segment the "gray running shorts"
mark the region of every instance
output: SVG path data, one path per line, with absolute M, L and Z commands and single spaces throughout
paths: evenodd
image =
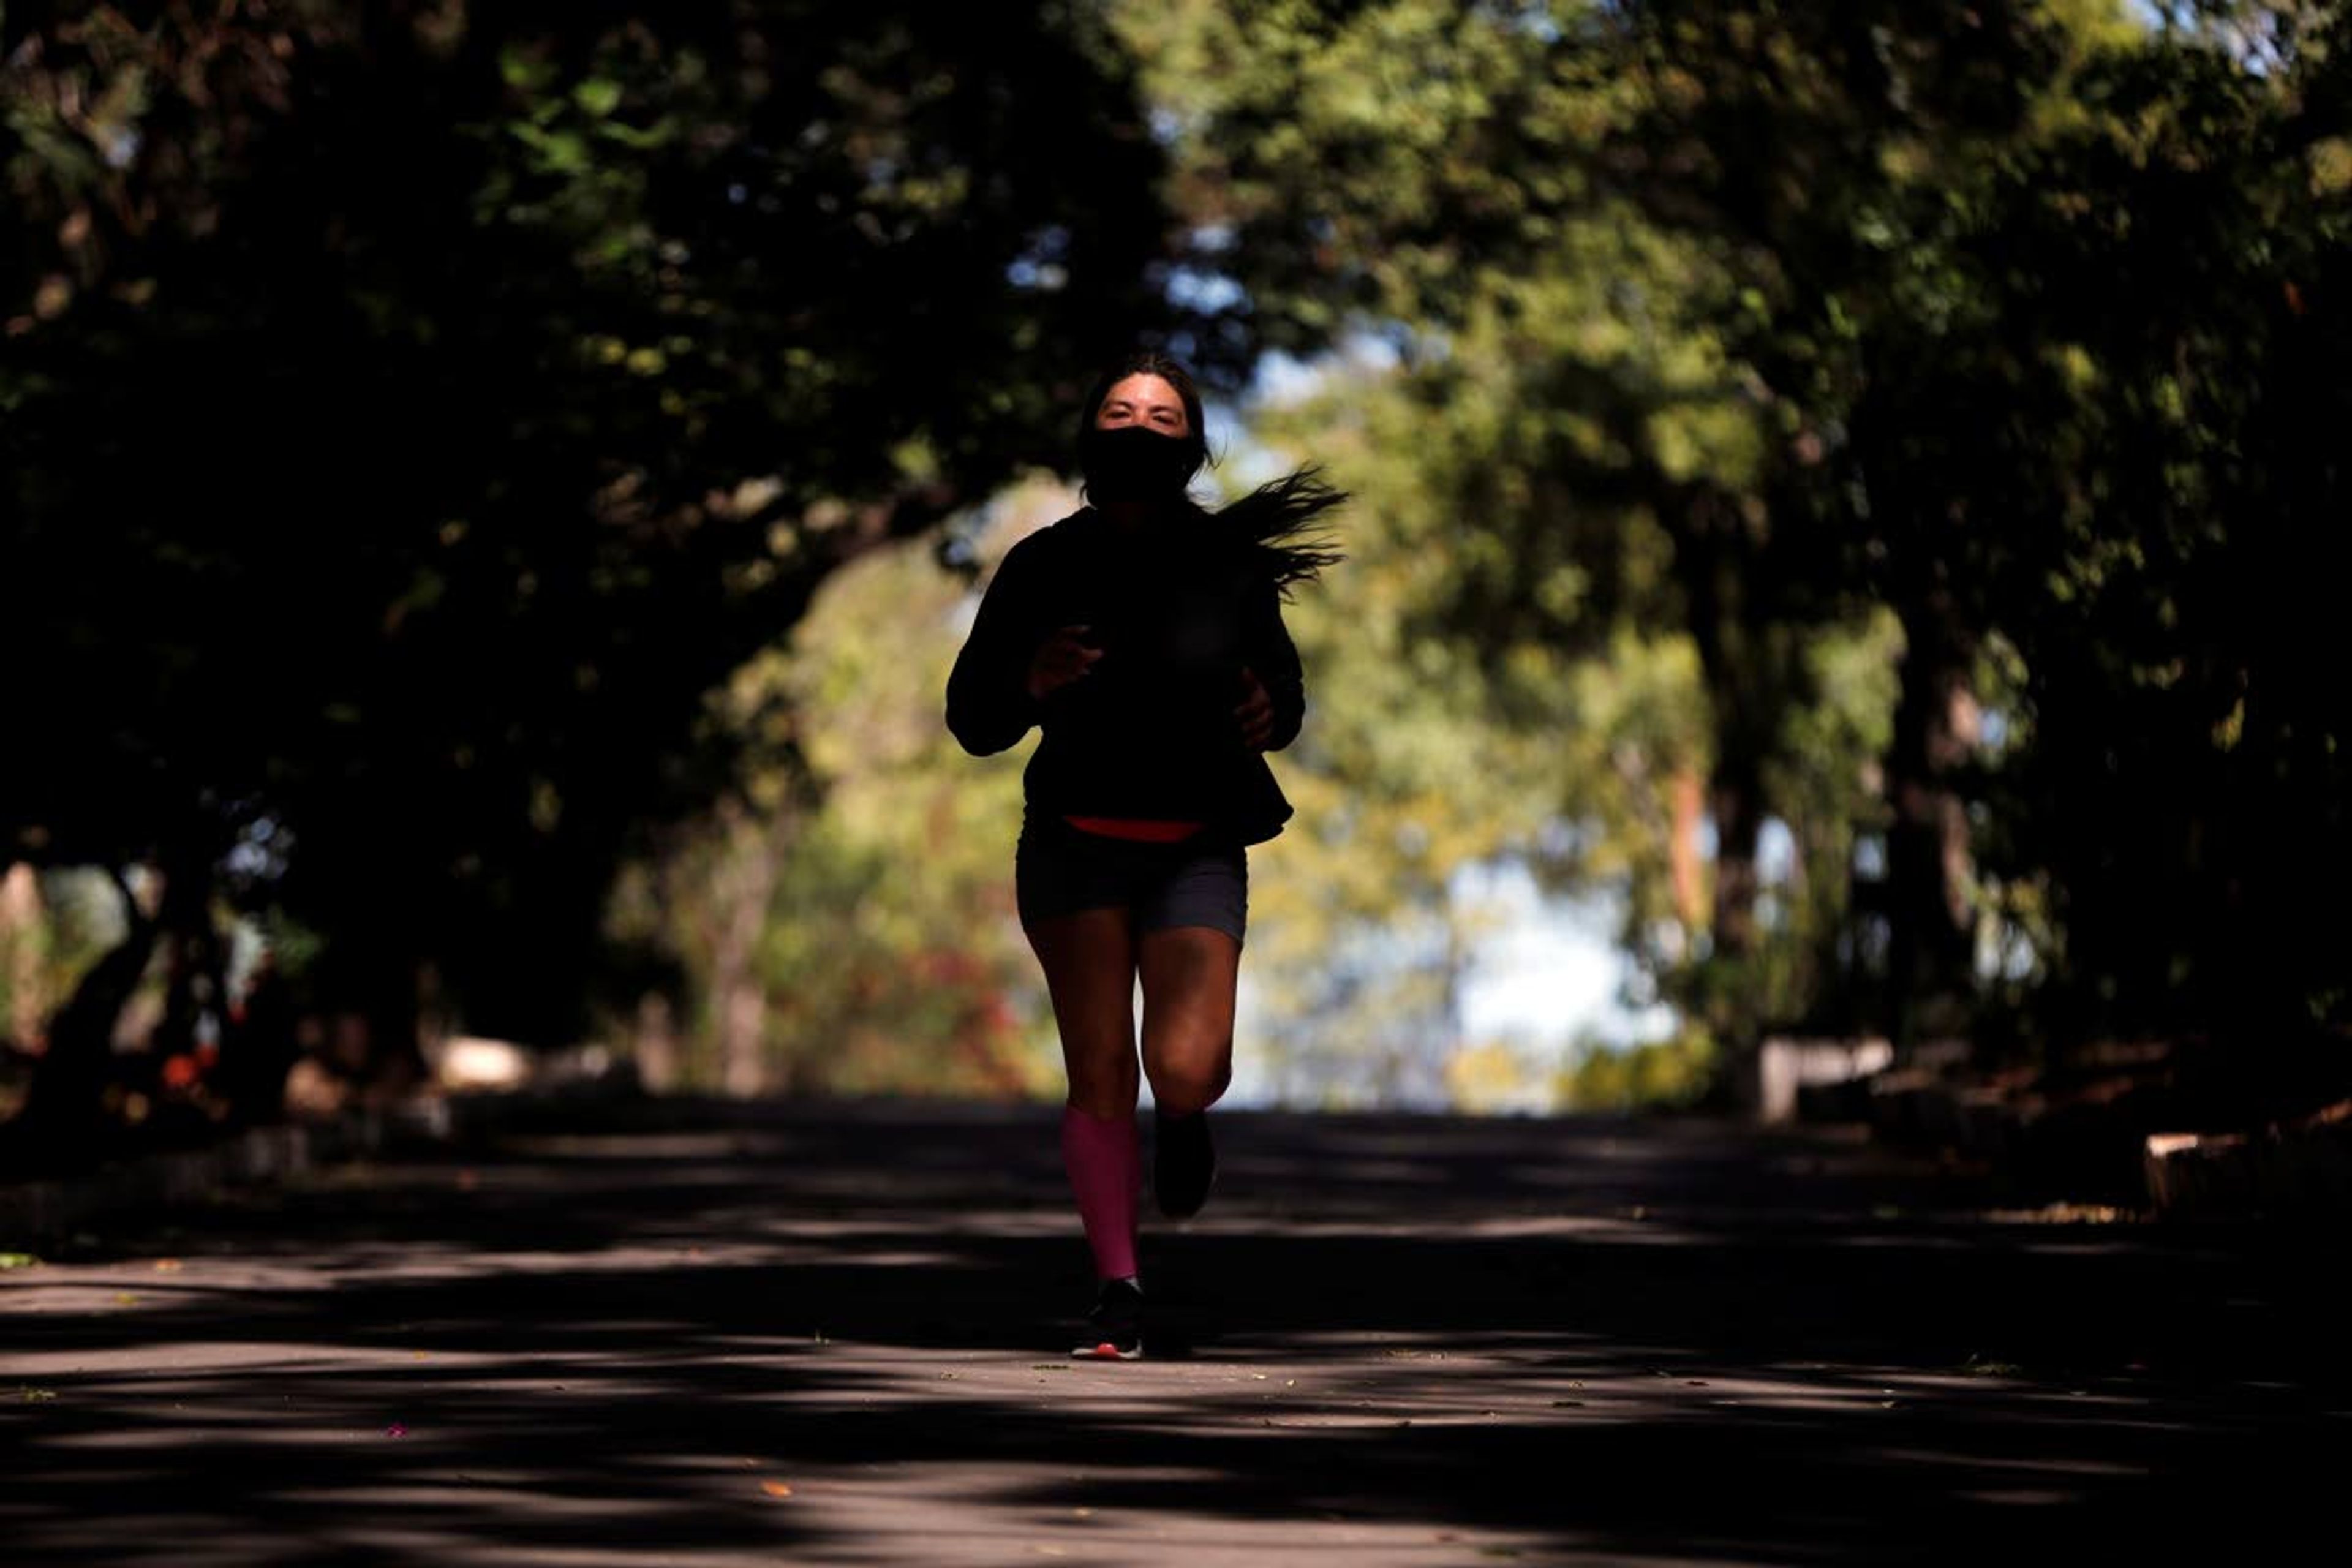
M 1129 841 L 1080 831 L 1056 816 L 1035 814 L 1025 816 L 1015 855 L 1016 904 L 1024 929 L 1055 916 L 1097 908 L 1128 908 L 1137 933 L 1179 926 L 1207 926 L 1243 941 L 1246 923 L 1247 872 L 1245 847 L 1209 828 L 1174 844 Z

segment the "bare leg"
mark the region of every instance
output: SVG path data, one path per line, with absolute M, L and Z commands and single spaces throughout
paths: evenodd
M 1026 933 L 1045 972 L 1055 1016 L 1068 1080 L 1068 1104 L 1100 1118 L 1134 1110 L 1139 1085 L 1133 1005 L 1137 958 L 1130 915 L 1123 909 L 1088 910 L 1040 921 Z
M 1226 932 L 1208 927 L 1187 926 L 1155 930 L 1140 938 L 1139 958 L 1144 1002 L 1141 1049 L 1143 1068 L 1152 1086 L 1156 1105 L 1165 1113 L 1186 1115 L 1204 1110 L 1222 1096 L 1230 1083 L 1236 991 L 1242 944 Z
M 1135 962 L 1130 917 L 1122 908 L 1080 911 L 1040 922 L 1028 933 L 1048 980 L 1070 1086 L 1062 1121 L 1063 1156 L 1098 1276 L 1104 1280 L 1133 1279 L 1138 1274 L 1136 1225 L 1141 1176 L 1135 1117 L 1139 1074 L 1132 1022 Z

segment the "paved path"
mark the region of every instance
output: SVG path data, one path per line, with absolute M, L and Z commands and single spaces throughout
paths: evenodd
M 2283 1561 L 2288 1531 L 2329 1514 L 2352 1450 L 2340 1237 L 2163 1228 L 1991 1209 L 1971 1184 L 1823 1137 L 1767 1140 L 1718 1125 L 1228 1116 L 1218 1199 L 1189 1230 L 1148 1236 L 1144 1262 L 1176 1354 L 1134 1365 L 1070 1363 L 1061 1310 L 1084 1296 L 1084 1260 L 1061 1192 L 1051 1112 L 677 1107 L 638 1131 L 521 1135 L 352 1170 L 165 1225 L 114 1230 L 0 1279 L 0 1562 L 35 1565 L 840 1563 L 1421 1564 L 1522 1562 L 1864 1563 L 2095 1553 L 2095 1562 Z M 2342 1560 L 2341 1527 L 2297 1559 Z

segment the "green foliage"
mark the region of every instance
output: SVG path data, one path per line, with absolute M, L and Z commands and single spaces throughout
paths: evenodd
M 742 796 L 641 859 L 624 875 L 610 917 L 615 939 L 672 952 L 682 961 L 688 1039 L 677 1076 L 694 1086 L 998 1098 L 1039 1094 L 1058 1079 L 1059 1060 L 1045 995 L 1012 907 L 1012 850 L 1021 820 L 1021 754 L 971 760 L 943 730 L 940 700 L 971 609 L 970 592 L 917 544 L 874 551 L 832 575 L 786 643 L 749 661 L 713 699 L 705 721 L 742 750 Z M 1018 537 L 1068 510 L 1070 497 L 1056 484 L 1033 481 L 999 496 L 970 531 L 990 567 Z
M 1704 1032 L 1691 1032 L 1663 1041 L 1619 1048 L 1587 1047 L 1579 1051 L 1556 1081 L 1555 1094 L 1557 1108 L 1567 1111 L 1616 1113 L 1688 1108 L 1708 1094 L 1720 1064 L 1720 1050 Z
M 13 688 L 13 765 L 0 793 L 0 845 L 47 863 L 152 858 L 220 868 L 241 836 L 275 832 L 280 864 L 233 889 L 320 931 L 350 961 L 323 973 L 371 1011 L 431 963 L 473 1029 L 550 1040 L 577 1034 L 604 889 L 646 825 L 694 813 L 727 784 L 729 748 L 695 738 L 703 695 L 785 631 L 837 565 L 981 498 L 1062 432 L 1067 378 L 1152 312 L 1143 273 L 1159 243 L 1158 155 L 1101 29 L 1077 10 L 693 3 L 654 7 L 110 7 L 6 27 L 0 149 L 1 512 L 0 663 L 60 674 Z
M 1265 854 L 1252 971 L 1306 1094 L 1446 1093 L 1465 961 L 1482 926 L 1464 870 L 1516 860 L 1560 888 L 1622 891 L 1629 947 L 1715 1048 L 1633 1062 L 1733 1062 L 1768 1023 L 1917 1034 L 2011 1010 L 2057 1038 L 2156 1028 L 2298 1039 L 2352 1027 L 2348 690 L 2330 631 L 2346 566 L 2352 22 L 2342 6 L 2097 0 L 1796 7 L 1724 0 L 1551 6 L 1222 0 L 991 9 L 699 1 L 656 9 L 289 6 L 0 17 L 2 659 L 16 672 L 0 843 L 43 864 L 167 860 L 325 938 L 318 976 L 362 994 L 432 962 L 479 1029 L 563 1037 L 600 960 L 620 991 L 697 976 L 707 1079 L 1014 1090 L 1050 1072 L 1038 1000 L 1002 907 L 1018 764 L 950 758 L 929 701 L 955 637 L 908 541 L 1062 452 L 1070 397 L 1097 357 L 1191 301 L 1174 342 L 1233 386 L 1269 348 L 1326 356 L 1321 395 L 1261 415 L 1255 437 L 1354 489 L 1346 565 L 1295 607 L 1314 716 L 1280 768 L 1300 816 Z M 1501 1097 L 1517 1068 L 1496 1047 L 1465 1071 Z
M 2253 1037 L 2348 1021 L 2330 974 L 2352 858 L 2340 756 L 2347 721 L 2319 595 L 2344 576 L 2343 493 L 2329 432 L 2342 424 L 2341 349 L 2347 18 L 2339 6 L 2201 5 L 2153 31 L 2119 5 L 1880 5 L 1820 11 L 1726 3 L 1472 9 L 1412 0 L 1315 8 L 1236 1 L 1119 11 L 1176 125 L 1179 201 L 1196 220 L 1199 260 L 1235 280 L 1255 341 L 1297 350 L 1350 339 L 1388 344 L 1411 417 L 1379 415 L 1446 532 L 1415 614 L 1496 669 L 1538 669 L 1528 714 L 1627 679 L 1616 650 L 1655 647 L 1695 663 L 1696 713 L 1612 752 L 1634 808 L 1601 811 L 1582 766 L 1562 809 L 1633 874 L 1633 939 L 1695 1015 L 1734 1050 L 1769 1019 L 1916 1031 L 1939 996 L 2029 1005 L 2053 1033 L 2228 1028 Z M 1717 844 L 1705 931 L 1673 929 L 1658 832 L 1674 778 L 1702 767 Z M 1790 885 L 1766 887 L 1754 859 L 1766 820 L 1787 826 L 1799 850 Z M 1977 679 L 1996 677 L 2011 738 L 1996 757 L 1977 735 Z M 2036 994 L 1983 985 L 1992 966 L 2032 976 Z

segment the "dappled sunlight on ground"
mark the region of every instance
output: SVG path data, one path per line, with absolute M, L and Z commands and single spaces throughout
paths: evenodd
M 2029 1527 L 2039 1542 L 2174 1548 L 2232 1511 L 2237 1533 L 2284 1527 L 2315 1467 L 2352 1440 L 2352 1392 L 2313 1285 L 2326 1258 L 2256 1234 L 1988 1217 L 1967 1182 L 1826 1141 L 1812 1148 L 1718 1126 L 1228 1117 L 1218 1198 L 1191 1227 L 1150 1227 L 1143 1258 L 1160 1330 L 1153 1359 L 1129 1365 L 1071 1362 L 1066 1352 L 1086 1279 L 1045 1111 L 937 1120 L 871 1107 L 742 1110 L 699 1131 L 533 1138 L 343 1172 L 178 1223 L 100 1237 L 0 1279 L 0 1426 L 14 1458 L 0 1523 L 25 1563 L 926 1563 L 1347 1561 L 1867 1562 L 1979 1558 Z

